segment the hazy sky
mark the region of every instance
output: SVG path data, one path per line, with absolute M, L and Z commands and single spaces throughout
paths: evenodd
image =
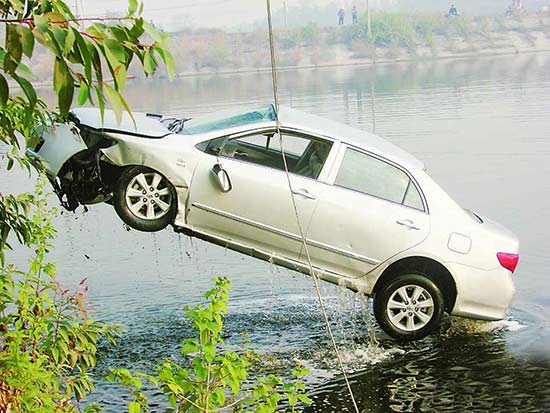
M 257 0 L 144 0 L 144 17 L 152 20 L 169 30 L 175 27 L 196 26 L 232 27 L 253 22 L 265 16 L 266 12 L 266 1 Z M 67 0 L 73 8 L 77 1 L 85 16 L 105 15 L 106 11 L 119 12 L 127 8 L 127 0 L 77 0 Z M 272 9 L 282 8 L 283 0 L 272 0 Z M 302 3 L 298 0 L 285 0 L 288 7 Z M 332 0 L 318 0 L 314 2 L 322 5 Z

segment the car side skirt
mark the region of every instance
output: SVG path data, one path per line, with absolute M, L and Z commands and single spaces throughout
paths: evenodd
M 285 257 L 279 256 L 265 250 L 253 247 L 249 245 L 232 240 L 189 227 L 178 226 L 174 225 L 174 231 L 180 233 L 200 239 L 213 244 L 218 245 L 254 258 L 260 259 L 307 275 L 311 275 L 308 264 Z M 313 265 L 314 272 L 320 279 L 346 288 L 356 292 L 364 293 L 365 289 L 363 285 L 362 278 L 350 278 L 344 275 L 324 270 Z

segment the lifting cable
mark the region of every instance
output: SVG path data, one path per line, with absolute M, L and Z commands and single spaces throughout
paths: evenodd
M 319 278 L 314 270 L 309 251 L 305 234 L 300 219 L 295 197 L 292 188 L 291 180 L 283 144 L 283 138 L 280 129 L 279 111 L 278 88 L 273 32 L 270 0 L 267 0 L 267 7 L 269 34 L 271 61 L 273 91 L 276 120 L 276 132 L 279 137 L 283 162 L 292 203 L 299 232 L 306 255 L 309 272 L 314 282 L 315 289 L 320 308 L 323 315 L 327 331 L 330 337 L 337 359 L 339 367 L 342 373 L 353 404 L 356 413 L 360 412 L 357 404 L 347 375 L 341 357 L 322 298 L 319 285 Z

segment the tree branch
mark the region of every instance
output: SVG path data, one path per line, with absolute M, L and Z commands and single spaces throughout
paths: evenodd
M 136 17 L 132 17 L 98 17 L 82 18 L 78 18 L 56 21 L 50 21 L 49 24 L 65 24 L 71 22 L 96 22 L 118 21 L 118 22 L 136 20 Z M 0 23 L 7 23 L 14 24 L 12 23 L 26 24 L 30 24 L 34 23 L 34 18 L 24 18 L 22 19 L 0 19 Z

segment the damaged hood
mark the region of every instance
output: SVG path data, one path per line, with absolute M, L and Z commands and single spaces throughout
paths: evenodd
M 110 110 L 105 110 L 103 121 L 102 121 L 99 109 L 93 108 L 77 108 L 70 111 L 78 120 L 79 124 L 107 133 L 119 133 L 136 136 L 155 138 L 161 138 L 171 134 L 170 130 L 165 127 L 160 121 L 160 116 L 151 116 L 141 112 L 132 112 L 135 123 L 127 112 L 123 112 L 120 124 L 117 121 L 114 112 Z

